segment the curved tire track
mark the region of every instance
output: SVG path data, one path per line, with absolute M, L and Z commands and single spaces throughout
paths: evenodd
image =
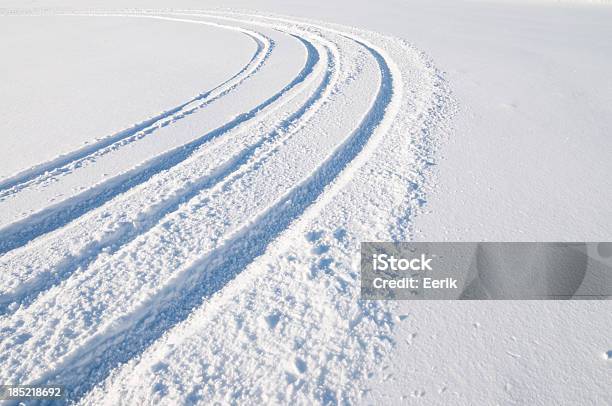
M 79 399 L 107 377 L 115 367 L 136 357 L 218 292 L 258 257 L 293 223 L 312 215 L 313 207 L 324 205 L 348 182 L 377 146 L 399 113 L 399 101 L 404 98 L 400 71 L 382 50 L 358 35 L 333 28 L 280 18 L 249 16 L 228 13 L 214 16 L 226 21 L 266 26 L 287 31 L 298 30 L 341 44 L 339 67 L 342 77 L 327 96 L 322 96 L 329 85 L 329 74 L 304 106 L 280 122 L 292 128 L 288 135 L 282 131 L 240 151 L 236 159 L 231 159 L 218 167 L 220 176 L 202 178 L 180 193 L 180 197 L 148 214 L 147 226 L 130 230 L 117 242 L 121 248 L 100 254 L 101 245 L 94 249 L 96 259 L 86 263 L 87 270 L 73 276 L 75 260 L 63 283 L 45 291 L 51 285 L 39 285 L 41 294 L 28 306 L 0 319 L 0 331 L 7 333 L 7 339 L 0 339 L 0 361 L 15 368 L 2 375 L 7 382 L 25 377 L 34 378 L 36 383 L 63 382 L 68 387 L 71 400 Z M 346 129 L 346 123 L 335 122 L 333 115 L 352 103 L 358 106 L 372 96 L 362 116 L 357 117 L 349 134 L 338 134 L 339 128 Z M 316 101 L 326 108 L 310 122 L 304 117 Z M 248 113 L 253 120 L 259 118 L 265 109 L 255 109 Z M 40 313 L 62 314 L 57 321 L 45 319 Z M 211 14 L 167 13 L 165 15 L 186 15 L 206 18 Z M 175 169 L 190 156 L 185 156 L 165 169 Z M 69 339 L 56 332 L 56 327 L 68 331 Z M 64 224 L 60 222 L 48 230 L 60 231 Z M 28 355 L 23 364 L 19 364 L 18 353 Z M 253 188 L 267 184 L 260 193 Z M 267 107 L 278 101 L 267 99 Z M 113 197 L 118 197 L 128 189 L 116 193 Z M 233 208 L 239 213 L 232 219 Z M 372 79 L 373 68 L 378 79 Z M 86 211 L 97 208 L 91 204 Z
M 365 48 L 365 54 L 370 53 L 373 58 L 372 65 L 378 65 L 382 83 L 380 89 L 366 115 L 353 133 L 339 146 L 335 146 L 331 155 L 319 163 L 314 163 L 319 169 L 292 188 L 290 192 L 273 205 L 267 208 L 252 225 L 241 231 L 233 232 L 234 236 L 220 248 L 221 252 L 234 250 L 245 245 L 253 248 L 245 258 L 249 258 L 261 250 L 306 207 L 315 200 L 325 187 L 363 147 L 373 129 L 384 115 L 384 107 L 390 98 L 389 74 L 384 61 L 373 50 Z M 67 375 L 71 370 L 76 374 L 97 374 L 91 369 L 96 363 L 92 362 L 81 368 L 67 367 L 77 360 L 83 362 L 91 357 L 84 354 L 91 354 L 106 350 L 116 352 L 118 342 L 127 342 L 131 336 L 124 328 L 119 334 L 99 333 L 88 339 L 88 343 L 83 342 L 79 350 L 71 354 L 68 359 L 59 370 L 64 370 Z M 176 316 L 172 318 L 156 319 L 151 326 L 148 322 L 142 331 L 161 332 L 178 322 L 188 315 L 188 311 L 180 312 L 171 307 L 166 309 L 164 305 L 156 305 L 156 313 L 170 312 Z M 179 280 L 189 280 L 189 275 L 193 272 L 188 269 L 177 274 L 178 279 L 157 295 L 151 298 L 152 303 L 160 301 L 165 303 L 164 296 L 170 292 L 194 286 L 189 283 L 183 285 Z M 124 318 L 130 321 L 120 323 L 129 326 L 138 325 L 141 320 L 151 319 L 137 310 Z M 197 289 L 191 294 L 185 293 L 182 307 L 188 310 L 198 303 L 192 303 L 193 298 L 202 298 Z M 338 107 L 344 105 L 343 95 L 336 94 Z M 147 336 L 137 339 L 148 342 L 156 337 Z M 221 187 L 216 191 L 222 196 L 227 187 Z M 61 381 L 72 382 L 73 378 L 65 377 Z M 234 181 L 241 181 L 242 175 L 238 175 Z M 371 78 L 365 78 L 361 81 L 371 82 Z M 307 137 L 299 142 L 310 142 Z M 109 330 L 116 333 L 117 326 Z M 102 376 L 109 372 L 104 368 Z M 329 148 L 335 143 L 330 140 Z M 363 48 L 363 43 L 355 46 Z M 225 201 L 220 196 L 217 201 Z M 98 381 L 92 378 L 89 383 Z M 352 72 L 348 74 L 349 83 Z M 160 323 L 164 319 L 168 324 Z M 154 329 L 157 324 L 161 329 Z M 49 372 L 48 377 L 55 375 Z M 22 317 L 20 313 L 15 316 Z
M 440 132 L 436 128 L 448 119 L 448 92 L 443 79 L 427 57 L 413 47 L 397 39 L 342 27 L 366 39 L 384 54 L 393 72 L 393 89 L 404 89 L 402 100 L 394 98 L 389 109 L 399 113 L 393 121 L 379 126 L 362 151 L 315 202 L 254 261 L 233 281 L 191 313 L 187 320 L 166 333 L 141 355 L 113 371 L 113 375 L 87 394 L 81 403 L 87 405 L 102 402 L 130 404 L 235 402 L 239 403 L 356 404 L 367 402 L 368 377 L 386 363 L 384 358 L 393 355 L 390 331 L 396 323 L 391 302 L 360 301 L 355 256 L 360 241 L 410 239 L 413 213 L 418 210 L 428 178 L 427 173 Z

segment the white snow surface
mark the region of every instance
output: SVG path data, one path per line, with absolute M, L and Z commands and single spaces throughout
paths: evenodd
M 2 21 L 0 28 L 0 52 L 3 56 L 0 73 L 5 80 L 0 81 L 0 109 L 4 112 L 0 124 L 0 132 L 3 136 L 1 153 L 0 180 L 24 169 L 80 148 L 85 144 L 120 131 L 174 106 L 213 87 L 240 70 L 255 52 L 256 44 L 240 33 L 211 27 L 164 20 L 147 19 L 135 24 L 124 18 L 99 18 L 51 16 L 37 19 L 16 16 Z M 210 55 L 217 56 L 214 64 L 209 63 Z M 220 30 L 223 34 L 223 42 L 217 40 Z M 197 42 L 197 52 L 192 47 L 192 41 Z
M 359 242 L 373 240 L 525 240 L 609 240 L 612 150 L 607 143 L 612 125 L 612 23 L 612 8 L 601 4 L 549 4 L 542 2 L 433 1 L 343 2 L 291 1 L 225 2 L 165 4 L 92 2 L 89 7 L 64 1 L 1 4 L 0 47 L 9 63 L 2 65 L 2 134 L 0 202 L 0 383 L 62 383 L 72 400 L 84 404 L 526 404 L 610 404 L 610 302 L 392 302 L 359 300 Z

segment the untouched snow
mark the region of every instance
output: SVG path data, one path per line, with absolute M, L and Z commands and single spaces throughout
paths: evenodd
M 0 46 L 19 61 L 25 47 L 35 49 L 37 61 L 20 72 L 3 67 L 16 81 L 2 84 L 16 101 L 3 97 L 10 124 L 1 133 L 24 134 L 5 153 L 0 192 L 0 381 L 6 383 L 63 383 L 72 399 L 84 404 L 296 403 L 301 404 L 610 404 L 610 302 L 407 302 L 359 301 L 358 242 L 370 240 L 609 240 L 610 162 L 609 134 L 612 127 L 612 23 L 612 8 L 605 5 L 491 1 L 446 1 L 330 2 L 258 0 L 257 4 L 236 0 L 207 4 L 235 10 L 201 10 L 202 5 L 184 0 L 171 11 L 133 0 L 129 9 L 113 9 L 107 2 L 71 9 L 65 0 L 43 4 L 62 8 L 45 10 L 5 10 L 0 31 L 30 33 L 27 37 L 5 40 Z M 57 102 L 25 109 L 37 99 L 36 80 Z M 62 142 L 53 142 L 37 128 L 48 124 Z M 61 57 L 47 49 L 58 41 L 66 46 Z M 90 50 L 88 36 L 99 38 L 109 38 Z M 47 74 L 35 67 L 50 58 Z M 122 69 L 129 53 L 134 69 Z M 62 67 L 82 54 L 85 60 Z M 88 79 L 97 74 L 105 87 Z M 138 75 L 141 63 L 152 67 Z M 28 83 L 20 96 L 18 83 Z M 10 0 L 3 7 L 21 7 Z

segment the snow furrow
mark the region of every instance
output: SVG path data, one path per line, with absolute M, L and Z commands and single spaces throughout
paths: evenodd
M 345 77 L 340 84 L 342 91 L 336 91 L 327 102 L 328 108 L 315 117 L 295 136 L 274 149 L 275 153 L 254 167 L 192 200 L 181 210 L 107 259 L 99 259 L 83 274 L 69 280 L 41 296 L 28 309 L 18 310 L 11 318 L 3 320 L 4 328 L 15 329 L 13 336 L 31 335 L 24 343 L 4 341 L 2 349 L 27 347 L 33 358 L 45 361 L 51 370 L 40 377 L 41 381 L 52 379 L 59 373 L 67 374 L 62 379 L 78 390 L 76 375 L 92 374 L 82 388 L 102 379 L 117 359 L 110 359 L 104 368 L 91 361 L 99 352 L 118 351 L 117 343 L 129 344 L 131 328 L 144 324 L 145 335 L 138 340 L 145 344 L 153 340 L 166 329 L 182 320 L 201 299 L 202 284 L 192 284 L 191 278 L 207 278 L 208 272 L 198 272 L 203 264 L 216 261 L 221 252 L 245 251 L 248 262 L 264 249 L 268 243 L 307 207 L 362 149 L 371 133 L 382 118 L 391 96 L 389 71 L 378 53 L 359 44 L 338 36 L 335 40 L 344 44 L 341 48 L 352 64 L 344 73 Z M 351 134 L 346 135 L 347 123 L 332 119 L 343 109 L 360 107 L 365 109 Z M 37 308 L 50 306 L 69 317 L 59 320 L 63 334 L 58 336 L 40 314 Z M 12 373 L 40 376 L 40 363 L 15 365 Z M 49 334 L 54 345 L 41 347 L 33 344 Z M 297 165 L 289 158 L 299 152 L 304 160 Z M 222 278 L 214 266 L 210 275 L 222 284 Z M 134 271 L 126 273 L 124 267 L 136 260 Z M 123 356 L 133 357 L 133 347 L 128 345 Z M 179 302 L 166 301 L 180 291 Z M 24 317 L 28 319 L 26 333 L 20 325 Z M 114 297 L 110 303 L 104 296 L 112 291 Z M 147 275 L 138 274 L 137 268 L 147 269 Z M 247 263 L 236 262 L 236 272 Z M 171 313 L 159 319 L 155 314 Z M 71 338 L 68 342 L 65 335 L 68 330 Z M 14 366 L 10 358 L 2 360 Z M 137 265 L 142 259 L 149 263 Z M 209 255 L 202 258 L 202 253 L 208 251 Z M 155 257 L 147 253 L 155 251 Z

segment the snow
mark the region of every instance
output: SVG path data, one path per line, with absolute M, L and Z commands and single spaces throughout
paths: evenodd
M 257 4 L 236 0 L 207 4 L 235 9 L 199 11 L 203 5 L 183 0 L 174 10 L 141 10 L 165 5 L 130 3 L 131 9 L 112 9 L 108 2 L 85 6 L 57 0 L 43 5 L 61 9 L 5 11 L 0 31 L 29 33 L 1 41 L 0 46 L 11 62 L 2 73 L 15 79 L 2 83 L 7 145 L 0 170 L 0 332 L 1 381 L 9 383 L 63 383 L 72 399 L 84 404 L 333 403 L 394 404 L 610 404 L 606 383 L 610 381 L 609 302 L 411 302 L 359 301 L 359 242 L 369 240 L 607 240 L 611 194 L 607 137 L 611 127 L 612 9 L 606 5 L 491 1 L 455 2 L 445 1 L 331 2 L 258 0 Z M 49 102 L 39 105 L 41 85 Z M 35 62 L 24 65 L 24 48 Z M 8 0 L 3 7 L 22 7 Z

